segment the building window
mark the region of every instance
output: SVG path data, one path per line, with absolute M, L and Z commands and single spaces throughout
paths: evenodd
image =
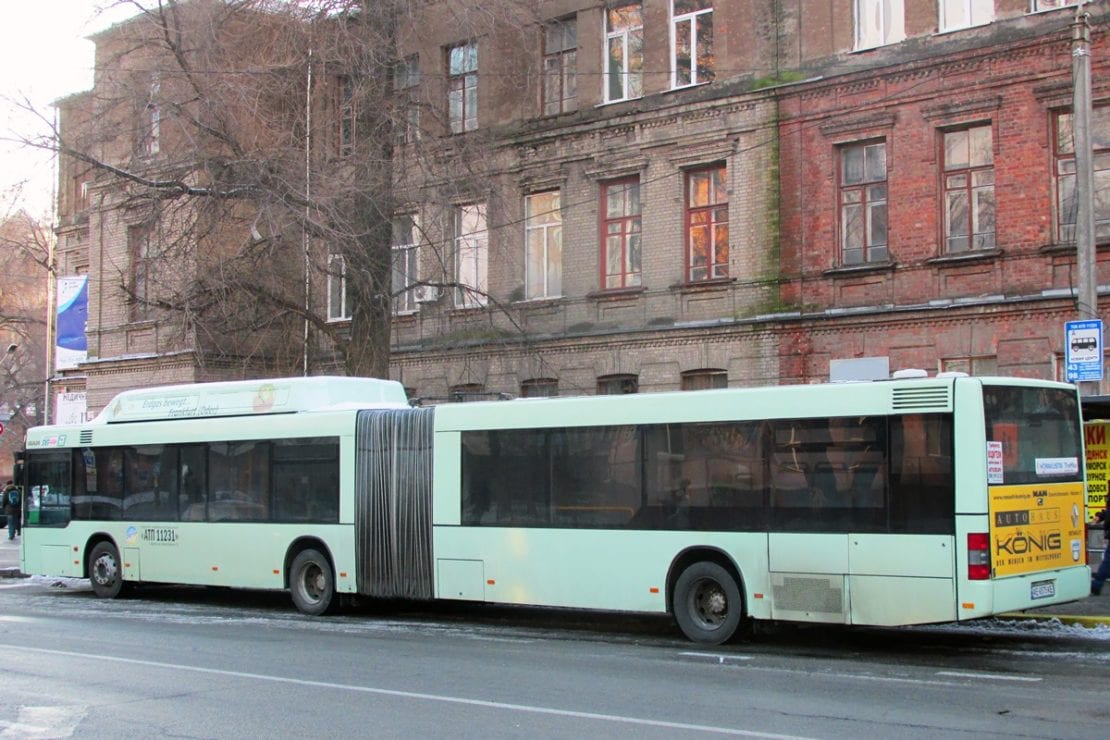
M 420 137 L 420 111 L 416 96 L 416 92 L 420 82 L 419 57 L 415 53 L 402 59 L 394 73 L 394 90 L 397 94 L 398 103 L 397 118 L 395 122 L 397 134 L 397 142 L 402 144 L 416 142 Z
M 1077 212 L 1075 156 L 1071 112 L 1064 112 L 1056 115 L 1055 154 L 1057 229 L 1059 243 L 1074 243 Z M 1110 105 L 1093 108 L 1089 129 L 1093 150 L 1094 189 L 1093 200 L 1096 239 L 1100 241 L 1110 239 Z
M 127 233 L 129 255 L 131 264 L 130 277 L 130 297 L 129 320 L 138 321 L 149 319 L 152 313 L 150 303 L 153 291 L 152 285 L 157 262 L 154 248 L 152 244 L 152 227 L 148 224 L 128 226 Z
M 342 157 L 347 156 L 352 153 L 355 141 L 356 111 L 354 82 L 350 76 L 338 76 L 336 82 L 337 140 L 337 154 Z
M 855 0 L 855 49 L 860 50 L 895 43 L 905 38 L 903 0 Z
M 455 215 L 455 240 L 457 275 L 456 306 L 460 308 L 475 308 L 485 306 L 487 301 L 488 238 L 485 203 L 457 207 Z
M 344 255 L 332 254 L 328 256 L 327 277 L 327 315 L 328 321 L 340 321 L 350 319 L 351 315 L 347 299 L 346 268 Z
M 708 82 L 714 78 L 713 29 L 712 0 L 672 0 L 672 65 L 672 87 L 681 87 Z
M 527 196 L 525 204 L 525 269 L 526 299 L 532 299 L 556 297 L 561 295 L 562 258 L 562 238 L 561 199 L 559 190 Z
M 985 24 L 994 20 L 994 0 L 939 0 L 939 28 L 942 32 Z
M 639 177 L 633 177 L 602 184 L 602 207 L 603 216 L 602 237 L 602 284 L 604 289 L 617 289 L 641 286 L 641 206 Z
M 720 369 L 701 369 L 697 370 L 686 371 L 681 374 L 681 390 L 686 391 L 727 388 L 727 371 Z
M 995 204 L 992 129 L 989 124 L 945 133 L 943 137 L 944 201 L 944 221 L 946 248 L 949 253 L 958 253 L 980 249 L 992 249 L 995 245 Z
M 487 400 L 487 396 L 491 395 L 486 393 L 482 384 L 476 383 L 467 383 L 451 386 L 449 390 L 449 399 L 453 402 L 467 402 Z
M 640 97 L 642 93 L 643 55 L 643 39 L 642 10 L 640 1 L 606 9 L 606 34 L 605 103 Z
M 536 378 L 522 381 L 521 386 L 521 397 L 553 397 L 558 396 L 558 383 L 557 379 L 549 378 Z
M 1032 11 L 1034 12 L 1059 8 L 1076 5 L 1080 0 L 1033 0 L 1032 5 Z
M 941 359 L 940 370 L 944 372 L 960 372 L 975 376 L 986 376 L 997 375 L 997 356 L 975 356 L 971 357 L 958 357 Z
M 725 164 L 687 172 L 686 180 L 687 281 L 694 282 L 724 278 L 728 278 L 729 254 L 727 171 Z
M 597 379 L 597 395 L 611 395 L 630 394 L 638 392 L 638 376 L 630 374 L 614 374 L 612 375 L 602 376 Z
M 555 115 L 576 110 L 576 20 L 572 18 L 553 22 L 544 27 L 543 68 L 543 107 L 544 115 Z
M 88 209 L 89 205 L 89 197 L 90 181 L 91 177 L 88 171 L 83 171 L 73 176 L 71 183 L 72 187 L 71 198 L 71 212 L 80 212 Z
M 145 105 L 142 120 L 143 129 L 140 136 L 141 140 L 141 150 L 144 155 L 149 156 L 157 155 L 160 151 L 160 128 L 161 114 L 158 100 L 160 93 L 160 78 L 156 73 L 150 85 L 148 99 Z
M 843 265 L 851 265 L 889 260 L 887 244 L 887 171 L 885 142 L 844 146 L 840 152 L 840 230 Z
M 475 130 L 478 125 L 478 49 L 477 42 L 472 41 L 452 47 L 448 51 L 448 115 L 451 133 L 459 133 Z
M 417 309 L 416 284 L 419 280 L 418 269 L 418 257 L 419 229 L 417 215 L 409 214 L 394 218 L 392 225 L 392 287 L 394 312 L 411 312 Z

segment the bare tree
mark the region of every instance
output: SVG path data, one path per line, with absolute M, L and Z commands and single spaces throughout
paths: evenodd
M 203 361 L 293 373 L 310 359 L 324 366 L 342 366 L 347 374 L 388 377 L 391 321 L 395 299 L 413 288 L 412 276 L 395 268 L 392 246 L 396 215 L 416 204 L 486 201 L 493 197 L 497 150 L 489 133 L 468 130 L 466 89 L 448 89 L 452 80 L 411 67 L 412 53 L 437 61 L 445 32 L 464 41 L 495 33 L 511 49 L 514 34 L 534 21 L 531 4 L 512 0 L 426 2 L 419 0 L 161 0 L 154 8 L 135 1 L 136 18 L 97 35 L 97 80 L 90 94 L 65 101 L 57 145 L 70 178 L 77 180 L 99 224 L 111 222 L 128 245 L 127 258 L 117 257 L 115 291 L 129 303 L 132 315 L 175 327 L 173 342 L 194 349 Z M 442 291 L 463 291 L 489 303 L 484 286 L 456 279 L 454 229 L 448 223 L 414 223 L 428 252 L 423 259 L 438 266 L 419 282 Z M 341 283 L 349 321 L 334 321 L 326 289 Z M 448 78 L 457 55 L 464 72 L 474 45 L 448 50 Z M 521 81 L 494 74 L 491 83 L 510 87 Z
M 4 428 L 0 441 L 3 456 L 2 467 L 9 468 L 12 459 L 11 452 L 22 447 L 23 433 L 27 428 L 43 421 L 43 396 L 46 378 L 46 312 L 47 308 L 46 279 L 49 250 L 49 229 L 25 212 L 19 211 L 6 215 L 0 222 L 0 328 L 0 421 Z

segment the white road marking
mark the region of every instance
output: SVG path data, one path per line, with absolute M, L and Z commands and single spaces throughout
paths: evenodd
M 725 664 L 731 662 L 749 661 L 753 659 L 753 656 L 741 655 L 731 655 L 707 653 L 692 651 L 679 652 L 680 656 L 704 659 L 716 662 L 719 664 Z
M 592 720 L 638 726 L 702 732 L 735 736 L 789 740 L 806 740 L 797 736 L 743 730 L 734 728 L 673 722 L 642 718 L 492 701 L 444 695 L 353 685 L 210 668 L 86 653 L 38 648 L 12 644 L 0 644 L 0 652 L 20 651 L 159 668 L 264 681 L 436 702 L 480 707 L 518 712 Z
M 1007 675 L 949 671 L 938 671 L 936 675 L 945 676 L 991 680 L 1022 682 L 1039 682 L 1044 680 L 1040 677 Z

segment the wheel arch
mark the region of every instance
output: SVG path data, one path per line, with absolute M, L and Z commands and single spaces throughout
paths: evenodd
M 82 577 L 90 577 L 90 557 L 93 549 L 99 544 L 103 542 L 108 542 L 114 546 L 121 560 L 120 567 L 120 578 L 123 579 L 123 550 L 120 545 L 110 533 L 100 531 L 89 535 L 86 541 L 82 557 Z
M 666 587 L 666 597 L 667 613 L 674 615 L 674 588 L 679 577 L 686 568 L 695 563 L 704 561 L 716 563 L 728 571 L 735 581 L 741 595 L 742 615 L 746 617 L 749 613 L 746 590 L 744 580 L 739 568 L 730 556 L 720 548 L 709 546 L 691 546 L 678 553 L 672 561 L 667 574 Z
M 318 537 L 309 535 L 296 538 L 288 547 L 285 555 L 283 567 L 283 587 L 287 590 L 290 586 L 290 572 L 293 561 L 302 552 L 309 549 L 317 550 L 326 558 L 332 571 L 334 581 L 338 576 L 336 570 L 333 556 L 325 541 Z

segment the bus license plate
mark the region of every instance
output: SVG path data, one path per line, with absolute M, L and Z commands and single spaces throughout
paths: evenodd
M 1037 599 L 1055 597 L 1055 584 L 1053 580 L 1035 582 L 1031 584 L 1031 599 Z

